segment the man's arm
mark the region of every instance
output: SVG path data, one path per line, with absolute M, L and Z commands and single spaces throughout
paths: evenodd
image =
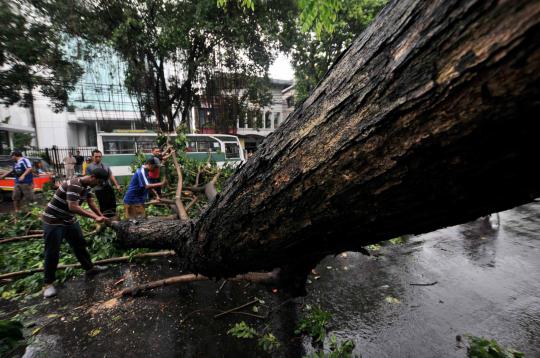
M 10 170 L 12 171 L 9 171 L 1 175 L 0 174 L 0 179 L 3 179 L 7 176 L 13 173 L 14 171 L 15 170 Z
M 165 181 L 161 181 L 163 182 L 149 184 L 145 184 L 145 188 L 147 189 L 151 189 L 161 187 L 164 185 L 165 185 Z
M 90 208 L 93 212 L 99 216 L 104 216 L 100 210 L 95 203 L 92 197 L 92 196 L 89 195 L 87 198 L 87 202 Z
M 174 152 L 175 151 L 169 151 L 168 153 L 163 155 L 162 157 L 162 161 L 166 161 Z
M 19 178 L 20 181 L 23 181 L 25 179 L 26 175 L 32 171 L 32 167 L 27 167 L 27 168 L 24 172 Z
M 116 179 L 112 173 L 110 175 L 110 179 L 113 183 L 114 184 L 116 189 L 119 191 L 121 191 L 122 188 L 119 185 Z
M 166 181 L 164 179 L 162 182 L 156 183 L 150 183 L 150 182 L 147 177 L 145 171 L 141 169 L 141 171 L 138 171 L 136 175 L 140 175 L 142 177 L 138 180 L 140 180 L 140 184 L 141 188 L 144 184 L 145 189 L 151 189 L 160 187 L 164 185 L 165 185 Z
M 106 219 L 105 217 L 96 214 L 91 211 L 84 210 L 78 203 L 77 201 L 71 201 L 67 200 L 69 210 L 73 213 L 93 219 L 97 222 L 99 223 L 105 221 Z

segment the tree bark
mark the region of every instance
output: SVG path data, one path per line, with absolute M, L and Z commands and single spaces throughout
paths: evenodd
M 540 193 L 540 176 L 533 167 L 537 161 L 538 149 L 540 85 L 540 3 L 536 1 L 473 1 L 441 0 L 437 1 L 402 0 L 390 2 L 368 29 L 338 59 L 315 90 L 262 145 L 256 154 L 228 181 L 223 190 L 196 221 L 120 223 L 116 225 L 119 241 L 130 247 L 174 248 L 188 270 L 210 277 L 231 277 L 244 272 L 282 268 L 282 272 L 300 273 L 300 281 L 322 257 L 405 234 L 417 234 L 456 224 L 531 201 Z

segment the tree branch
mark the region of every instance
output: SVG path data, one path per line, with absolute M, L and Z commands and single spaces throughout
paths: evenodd
M 175 255 L 175 251 L 162 251 L 160 252 L 145 253 L 132 256 L 127 256 L 117 257 L 95 261 L 94 264 L 101 265 L 111 264 L 131 261 L 133 259 L 140 259 L 162 257 Z M 0 275 L 0 280 L 4 280 L 23 277 L 36 273 L 43 272 L 45 268 L 35 268 L 37 269 L 32 269 L 8 273 Z M 82 266 L 79 263 L 75 264 L 59 265 L 56 269 L 79 268 Z
M 172 156 L 174 165 L 178 176 L 177 187 L 175 197 L 175 201 L 178 212 L 179 219 L 183 221 L 189 220 L 189 216 L 181 200 L 182 189 L 183 185 L 183 178 L 181 168 L 178 162 L 175 151 Z

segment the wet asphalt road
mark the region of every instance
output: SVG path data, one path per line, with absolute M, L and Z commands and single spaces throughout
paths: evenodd
M 469 334 L 494 338 L 499 342 L 525 352 L 530 357 L 540 357 L 540 230 L 540 203 L 535 203 L 500 213 L 500 225 L 497 230 L 486 218 L 411 238 L 406 244 L 382 248 L 382 255 L 374 259 L 365 259 L 353 254 L 327 261 L 319 266 L 321 278 L 314 287 L 311 298 L 334 312 L 336 333 L 340 337 L 353 339 L 357 345 L 357 352 L 365 357 L 464 357 L 466 352 L 456 344 L 456 335 Z M 388 303 L 386 297 L 397 298 L 400 303 Z M 431 286 L 411 286 L 417 283 L 435 283 Z
M 307 297 L 287 300 L 265 287 L 243 283 L 226 283 L 220 290 L 221 282 L 201 282 L 159 289 L 142 297 L 117 301 L 107 301 L 123 286 L 179 274 L 174 260 L 159 260 L 144 266 L 118 266 L 101 276 L 91 279 L 78 278 L 66 283 L 57 299 L 43 303 L 40 299 L 32 299 L 24 305 L 37 304 L 36 313 L 27 315 L 25 323 L 32 326 L 29 331 L 44 325 L 28 348 L 26 356 L 121 357 L 225 357 L 266 356 L 253 341 L 237 339 L 225 334 L 232 324 L 243 320 L 259 331 L 272 331 L 283 344 L 273 356 L 302 356 L 315 351 L 309 339 L 296 336 L 294 330 L 307 305 L 318 305 L 332 313 L 329 331 L 340 339 L 352 339 L 356 345 L 354 353 L 366 357 L 466 357 L 466 348 L 455 340 L 457 335 L 472 334 L 496 339 L 499 343 L 525 352 L 527 357 L 540 357 L 540 203 L 532 203 L 501 213 L 499 227 L 484 219 L 419 236 L 406 238 L 404 243 L 383 245 L 371 258 L 355 253 L 326 258 L 317 268 L 317 274 L 310 277 Z M 250 301 L 255 296 L 265 301 L 257 306 L 257 313 L 248 308 L 245 312 L 269 317 L 262 319 L 243 314 L 231 314 L 215 319 L 215 314 Z M 4 302 L 0 307 L 4 312 L 14 307 Z M 428 286 L 419 286 L 410 284 L 433 284 Z

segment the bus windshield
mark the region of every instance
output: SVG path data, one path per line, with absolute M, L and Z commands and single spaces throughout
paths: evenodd
M 240 159 L 240 149 L 237 143 L 225 143 L 225 157 L 228 159 Z

